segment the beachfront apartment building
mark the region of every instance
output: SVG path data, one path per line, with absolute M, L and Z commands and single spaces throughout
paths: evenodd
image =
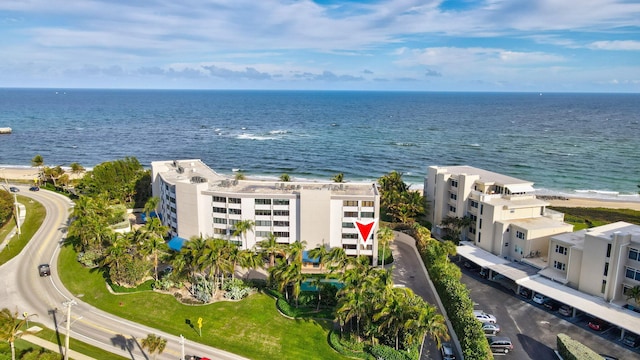
M 640 305 L 627 298 L 628 291 L 635 286 L 640 286 L 640 226 L 623 222 L 614 223 L 569 233 L 552 236 L 549 245 L 549 267 L 543 270 L 539 274 L 577 290 L 603 299 L 608 302 L 632 305 L 636 307 Z
M 157 161 L 151 163 L 153 196 L 160 198 L 157 210 L 164 224 L 169 227 L 171 235 L 186 239 L 193 237 L 207 237 L 222 238 L 236 243 L 244 249 L 250 249 L 273 233 L 279 243 L 290 244 L 299 241 L 306 241 L 306 248 L 311 249 L 321 246 L 328 248 L 342 247 L 348 255 L 364 255 L 372 257 L 372 263 L 377 264 L 378 245 L 376 231 L 365 241 L 360 240 L 354 221 L 369 222 L 379 218 L 380 204 L 379 193 L 375 183 L 287 182 L 271 180 L 239 180 L 216 173 L 199 159 L 187 160 Z M 246 219 L 254 222 L 253 230 L 234 237 L 235 224 Z
M 424 193 L 427 199 L 429 212 L 428 219 L 432 224 L 432 233 L 436 236 L 443 236 L 442 221 L 448 217 L 460 218 L 467 217 L 471 218 L 471 225 L 461 232 L 462 240 L 471 242 L 478 247 L 493 254 L 509 260 L 519 260 L 536 257 L 547 257 L 550 238 L 554 235 L 573 231 L 573 226 L 564 222 L 564 214 L 547 209 L 548 203 L 535 197 L 533 183 L 505 175 L 469 166 L 451 166 L 447 167 L 429 166 L 424 182 Z

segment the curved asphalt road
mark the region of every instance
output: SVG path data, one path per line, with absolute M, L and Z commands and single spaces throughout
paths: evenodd
M 35 320 L 52 329 L 58 329 L 60 333 L 60 343 L 64 345 L 64 334 L 66 334 L 66 308 L 62 303 L 72 299 L 78 304 L 71 307 L 71 337 L 130 359 L 150 359 L 141 349 L 139 340 L 146 337 L 149 333 L 154 333 L 168 340 L 167 346 L 162 354 L 158 355 L 156 359 L 179 359 L 181 355 L 180 338 L 109 314 L 82 302 L 80 298 L 75 297 L 64 288 L 57 275 L 56 268 L 57 258 L 60 247 L 60 242 L 64 235 L 70 211 L 73 205 L 66 197 L 48 191 L 28 192 L 26 186 L 19 186 L 22 195 L 29 197 L 41 203 L 45 207 L 47 214 L 41 227 L 21 253 L 16 257 L 0 267 L 0 307 L 6 307 L 21 314 L 25 312 L 39 315 Z M 244 358 L 224 351 L 192 342 L 187 338 L 185 342 L 185 354 L 194 354 L 214 359 L 235 360 Z M 38 277 L 37 264 L 51 263 L 52 276 L 47 278 Z

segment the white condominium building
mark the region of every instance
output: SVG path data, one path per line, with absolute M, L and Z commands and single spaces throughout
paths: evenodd
M 532 182 L 468 166 L 452 166 L 448 167 L 430 166 L 424 184 L 424 193 L 428 203 L 429 220 L 433 226 L 432 232 L 437 236 L 442 236 L 441 224 L 446 217 L 458 218 L 469 217 L 472 224 L 461 232 L 462 240 L 470 241 L 480 248 L 509 260 L 547 256 L 549 240 L 552 235 L 573 231 L 573 226 L 564 222 L 564 214 L 546 209 L 548 203 L 535 197 Z
M 379 218 L 379 193 L 375 183 L 293 182 L 246 180 L 238 180 L 218 174 L 200 160 L 159 161 L 151 163 L 153 196 L 160 198 L 158 210 L 164 224 L 169 226 L 171 234 L 186 239 L 196 236 L 220 238 L 235 242 L 243 248 L 252 248 L 257 242 L 266 239 L 272 232 L 280 243 L 292 243 L 298 241 L 306 241 L 308 250 L 323 245 L 328 248 L 342 247 L 348 255 L 366 255 L 372 257 L 373 264 L 377 263 L 377 239 L 375 230 L 366 242 L 360 242 L 354 219 L 366 223 Z M 243 235 L 233 236 L 236 223 L 246 220 L 254 221 L 254 228 Z
M 640 286 L 640 226 L 622 222 L 614 223 L 570 233 L 553 236 L 550 241 L 549 248 L 549 267 L 539 273 L 544 276 L 569 286 L 582 292 L 602 298 L 606 301 L 624 304 L 640 305 L 627 298 L 628 291 L 635 286 Z

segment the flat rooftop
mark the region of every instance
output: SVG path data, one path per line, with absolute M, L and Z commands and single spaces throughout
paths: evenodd
M 501 174 L 470 166 L 463 165 L 461 166 L 432 166 L 435 168 L 449 173 L 453 175 L 478 175 L 481 182 L 491 184 L 491 183 L 504 185 L 511 184 L 534 184 L 532 182 Z
M 179 182 L 188 183 L 208 183 L 208 191 L 219 192 L 267 194 L 279 193 L 290 194 L 306 190 L 329 191 L 334 194 L 355 195 L 378 195 L 377 189 L 374 183 L 369 182 L 353 183 L 349 182 L 345 183 L 308 181 L 295 181 L 285 182 L 277 180 L 259 180 L 253 179 L 237 180 L 233 177 L 219 174 L 198 159 L 189 160 L 158 161 L 151 164 L 155 172 L 161 176 L 166 182 L 174 184 Z

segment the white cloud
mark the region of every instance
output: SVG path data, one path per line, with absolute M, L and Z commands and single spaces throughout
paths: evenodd
M 640 41 L 630 40 L 617 40 L 615 41 L 601 41 L 593 42 L 586 47 L 597 50 L 611 50 L 634 51 L 640 51 Z

